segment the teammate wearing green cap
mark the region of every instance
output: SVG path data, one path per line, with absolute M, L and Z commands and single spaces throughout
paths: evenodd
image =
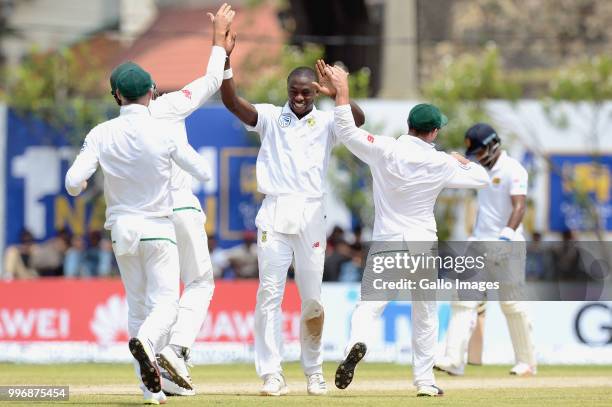
M 172 162 L 170 185 L 172 233 L 177 246 L 180 260 L 180 275 L 185 288 L 178 304 L 178 312 L 170 321 L 171 327 L 155 342 L 155 350 L 159 352 L 157 359 L 162 370 L 161 388 L 168 393 L 180 395 L 191 395 L 195 394 L 187 366 L 186 359 L 204 320 L 214 289 L 213 277 L 204 229 L 205 217 L 199 202 L 191 191 L 192 175 Z M 174 143 L 188 145 L 184 119 L 199 107 L 218 90 L 221 84 L 226 51 L 235 36 L 229 29 L 235 13 L 228 4 L 223 4 L 214 16 L 208 13 L 213 25 L 213 45 L 206 75 L 192 82 L 179 91 L 157 97 L 151 77 L 139 66 L 132 62 L 123 63 L 114 69 L 110 77 L 111 91 L 123 113 L 138 110 L 161 122 Z M 145 313 L 137 311 L 142 304 L 131 300 L 129 320 L 131 337 L 137 331 Z M 142 385 L 146 402 L 155 404 L 165 400 L 164 393 L 154 393 Z M 143 286 L 128 293 L 128 299 L 139 298 L 147 288 Z M 133 103 L 136 96 L 145 91 L 152 94 L 147 100 L 137 104 Z M 139 375 L 142 367 L 137 363 L 136 371 Z M 148 174 L 143 171 L 141 185 Z M 134 285 L 127 281 L 126 287 Z M 140 105 L 146 106 L 144 111 Z
M 429 104 L 419 104 L 411 110 L 408 119 L 408 134 L 398 138 L 375 136 L 356 127 L 348 105 L 348 74 L 339 68 L 327 66 L 323 72 L 336 89 L 335 132 L 340 141 L 361 160 L 369 165 L 372 173 L 375 210 L 373 241 L 384 242 L 433 242 L 437 240 L 434 206 L 438 195 L 445 188 L 483 188 L 489 183 L 486 171 L 479 165 L 472 163 L 457 153 L 449 154 L 435 150 L 434 142 L 440 130 L 448 121 L 438 108 Z M 433 369 L 438 327 L 436 301 L 425 298 L 415 297 L 413 291 L 412 312 L 412 347 L 414 383 L 417 387 L 417 396 L 438 396 L 444 394 L 435 384 Z M 352 317 L 350 341 L 346 349 L 346 357 L 336 371 L 335 383 L 338 388 L 344 389 L 351 383 L 357 363 L 364 357 L 367 350 L 366 343 L 376 319 L 381 316 L 388 301 L 364 301 L 358 303 Z

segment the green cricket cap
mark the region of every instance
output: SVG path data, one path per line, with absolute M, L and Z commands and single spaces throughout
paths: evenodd
M 140 67 L 136 65 L 136 66 L 127 67 L 117 75 L 116 82 L 116 87 L 122 95 L 129 99 L 136 99 L 146 94 L 150 90 L 152 89 L 153 83 L 152 79 L 149 73 L 144 70 Z
M 435 106 L 431 104 L 418 104 L 411 109 L 408 118 L 408 123 L 409 127 L 417 130 L 429 132 L 437 128 L 441 128 L 448 123 L 448 118 Z
M 110 83 L 112 92 L 114 92 L 117 88 L 117 79 L 120 74 L 124 72 L 130 68 L 140 68 L 138 67 L 140 66 L 133 62 L 130 61 L 123 63 L 114 68 L 110 76 Z

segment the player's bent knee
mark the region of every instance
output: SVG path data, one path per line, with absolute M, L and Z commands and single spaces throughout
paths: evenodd
M 309 335 L 313 337 L 320 338 L 322 334 L 323 327 L 324 321 L 324 311 L 323 306 L 321 302 L 317 300 L 312 299 L 304 301 L 302 312 L 302 320 L 307 331 Z

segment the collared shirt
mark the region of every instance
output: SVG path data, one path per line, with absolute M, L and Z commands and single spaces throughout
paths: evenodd
M 276 196 L 283 195 L 301 195 L 307 198 L 321 198 L 326 191 L 326 184 L 325 179 L 332 148 L 336 143 L 332 113 L 318 110 L 314 106 L 312 111 L 299 120 L 286 102 L 283 108 L 269 104 L 255 104 L 258 114 L 257 124 L 252 127 L 246 125 L 247 130 L 256 131 L 261 136 L 261 144 L 256 163 L 257 190 L 263 194 Z
M 210 172 L 205 162 L 188 144 L 177 140 L 172 134 L 172 128 L 166 120 L 159 120 L 152 117 L 148 108 L 143 105 L 131 104 L 120 108 L 120 116 L 99 125 L 92 129 L 86 137 L 80 153 L 66 174 L 65 186 L 70 195 L 78 195 L 82 189 L 82 182 L 88 179 L 95 171 L 99 163 L 104 175 L 104 191 L 107 208 L 105 228 L 110 229 L 119 215 L 141 215 L 147 218 L 167 216 L 171 213 L 170 181 L 173 161 L 199 179 L 205 181 L 210 178 Z
M 437 240 L 437 229 L 434 214 L 434 205 L 439 194 L 443 188 L 481 188 L 487 185 L 488 177 L 484 168 L 474 163 L 463 165 L 450 155 L 436 150 L 433 145 L 413 136 L 404 135 L 397 139 L 383 136 L 375 136 L 355 126 L 349 105 L 335 107 L 336 136 L 347 148 L 360 159 L 369 165 L 373 178 L 373 190 L 375 209 L 373 240 L 393 240 L 432 241 Z
M 149 106 L 152 116 L 169 121 L 173 127 L 172 133 L 180 143 L 188 143 L 185 120 L 189 115 L 199 108 L 213 95 L 217 92 L 221 85 L 223 78 L 223 71 L 226 54 L 224 47 L 213 46 L 207 68 L 206 75 L 195 80 L 178 91 L 167 93 L 150 102 Z M 193 177 L 174 163 L 172 169 L 171 187 L 174 208 L 183 207 L 194 207 L 201 210 L 199 201 L 192 192 Z
M 501 231 L 507 224 L 509 220 L 513 209 L 511 199 L 511 195 L 526 195 L 528 187 L 528 174 L 524 167 L 515 159 L 507 155 L 506 151 L 503 151 L 492 169 L 487 172 L 490 178 L 490 183 L 488 187 L 478 191 L 478 213 L 476 223 L 474 230 L 474 237 L 478 239 L 486 239 L 497 240 Z M 522 223 L 516 230 L 515 240 L 524 240 L 522 233 Z

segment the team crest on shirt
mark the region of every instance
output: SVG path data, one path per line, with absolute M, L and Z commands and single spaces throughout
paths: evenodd
M 499 177 L 494 177 L 492 180 L 492 184 L 495 185 L 499 185 L 501 182 L 501 178 Z
M 291 121 L 292 119 L 290 114 L 283 114 L 279 117 L 278 122 L 280 127 L 284 128 L 288 127 L 291 123 Z
M 186 89 L 182 89 L 181 91 L 185 97 L 191 100 L 192 96 L 192 94 L 190 90 Z
M 313 128 L 315 126 L 316 122 L 315 118 L 311 117 L 307 119 L 307 125 L 311 128 Z
M 262 243 L 267 241 L 267 231 L 262 231 L 261 239 Z

